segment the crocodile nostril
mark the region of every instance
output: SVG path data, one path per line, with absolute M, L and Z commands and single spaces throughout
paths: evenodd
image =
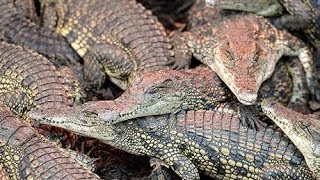
M 249 90 L 238 94 L 237 97 L 239 101 L 243 104 L 247 105 L 251 105 L 255 103 L 257 99 L 257 92 L 256 92 L 252 90 Z

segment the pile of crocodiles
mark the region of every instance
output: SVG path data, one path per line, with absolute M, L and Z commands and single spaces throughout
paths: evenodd
M 320 1 L 312 0 L 134 0 L 0 0 L 0 179 L 186 179 L 320 179 L 320 54 Z M 96 158 L 79 152 L 73 145 L 74 150 L 63 146 L 64 141 L 75 141 L 75 139 L 56 138 L 53 126 L 71 136 L 75 134 L 91 138 L 131 154 L 149 157 L 152 170 L 141 177 L 122 176 L 110 178 L 95 170 Z

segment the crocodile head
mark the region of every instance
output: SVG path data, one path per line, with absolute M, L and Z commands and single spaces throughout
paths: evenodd
M 256 16 L 251 16 L 235 16 L 238 18 L 229 18 L 223 22 L 215 33 L 219 40 L 211 51 L 202 61 L 215 71 L 222 80 L 230 89 L 241 103 L 248 105 L 256 103 L 258 92 L 262 83 L 270 77 L 274 71 L 277 62 L 276 51 L 269 46 L 265 46 L 264 41 L 260 39 L 264 32 L 260 32 L 261 25 Z
M 105 142 L 109 142 L 116 138 L 117 134 L 113 126 L 111 125 L 113 121 L 118 114 L 113 110 L 116 106 L 115 102 L 111 101 L 102 101 L 100 102 L 90 102 L 77 106 L 70 107 L 62 109 L 33 109 L 28 112 L 28 117 L 38 123 L 50 125 L 63 128 L 74 132 L 81 135 L 89 137 L 96 138 Z
M 319 131 L 320 127 L 320 121 L 308 115 L 305 115 L 301 113 L 296 112 L 282 105 L 274 100 L 270 99 L 264 99 L 261 104 L 263 112 L 278 125 L 297 147 L 304 156 L 306 160 L 308 165 L 311 169 L 314 168 L 318 168 L 317 170 L 319 173 L 319 164 L 313 164 L 316 163 L 320 163 L 320 135 Z
M 195 69 L 178 71 L 172 70 L 164 70 L 149 72 L 145 72 L 137 76 L 130 88 L 114 101 L 124 108 L 118 108 L 119 116 L 119 121 L 140 117 L 165 114 L 176 112 L 185 109 L 204 109 L 209 108 L 220 101 L 225 101 L 228 97 L 232 95 L 219 79 L 214 72 L 213 72 L 207 67 L 200 67 Z
M 250 12 L 263 16 L 274 16 L 281 15 L 283 12 L 283 6 L 280 4 L 279 0 L 206 0 L 206 5 L 215 7 L 223 9 L 234 10 Z

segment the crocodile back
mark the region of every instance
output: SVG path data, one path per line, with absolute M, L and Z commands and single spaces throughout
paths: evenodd
M 120 0 L 116 1 L 112 0 L 85 0 L 80 3 L 75 0 L 66 0 L 67 8 L 61 22 L 57 27 L 56 31 L 64 36 L 72 46 L 84 60 L 85 68 L 85 75 L 88 80 L 97 81 L 96 78 L 100 78 L 102 71 L 99 75 L 96 71 L 103 69 L 109 75 L 117 78 L 124 79 L 133 72 L 141 70 L 157 70 L 167 68 L 169 61 L 169 57 L 173 56 L 170 43 L 165 33 L 164 28 L 158 21 L 156 17 L 152 15 L 151 11 L 147 10 L 140 4 L 135 1 Z
M 277 178 L 291 178 L 300 176 L 306 178 L 311 178 L 310 170 L 306 166 L 302 155 L 283 132 L 270 128 L 262 128 L 257 131 L 248 128 L 241 125 L 239 117 L 233 106 L 229 104 L 224 104 L 211 111 L 188 111 L 184 116 L 178 117 L 176 122 L 172 127 L 179 133 L 185 134 L 191 141 L 196 143 L 206 151 L 210 158 L 215 163 L 216 171 L 207 171 L 205 167 L 203 170 L 211 176 L 219 179 L 223 177 L 228 177 L 234 179 L 248 177 L 248 178 L 257 179 L 269 177 Z M 204 166 L 198 165 L 200 168 Z M 301 173 L 303 172 L 310 172 L 308 173 Z
M 79 164 L 73 159 L 69 157 L 67 153 L 56 145 L 48 142 L 45 138 L 40 135 L 28 124 L 23 122 L 19 119 L 14 117 L 13 115 L 4 105 L 0 104 L 0 179 L 12 179 L 16 180 L 21 179 L 79 179 L 99 179 L 99 177 Z
M 68 89 L 61 76 L 49 60 L 38 54 L 26 48 L 1 42 L 0 45 L 0 80 L 1 84 L 0 89 L 0 100 L 5 104 L 16 114 L 21 115 L 28 110 L 32 108 L 54 108 L 72 106 L 73 100 L 68 92 Z

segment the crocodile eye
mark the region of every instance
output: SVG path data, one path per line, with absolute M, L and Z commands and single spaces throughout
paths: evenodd
M 229 60 L 233 60 L 234 59 L 231 52 L 227 50 L 226 50 L 224 54 L 225 54 L 226 58 Z
M 146 91 L 145 93 L 150 94 L 154 94 L 159 93 L 163 91 L 169 87 L 172 87 L 173 85 L 173 81 L 170 79 L 168 79 L 159 84 L 155 85 L 151 87 L 147 90 Z
M 156 86 L 153 86 L 151 87 L 147 90 L 146 90 L 145 94 L 155 94 L 159 92 L 161 88 Z
M 257 51 L 254 55 L 249 58 L 249 61 L 253 63 L 257 62 L 259 57 L 259 53 Z
M 98 116 L 98 114 L 94 112 L 85 110 L 86 111 L 82 111 L 83 114 L 87 117 L 94 118 Z

